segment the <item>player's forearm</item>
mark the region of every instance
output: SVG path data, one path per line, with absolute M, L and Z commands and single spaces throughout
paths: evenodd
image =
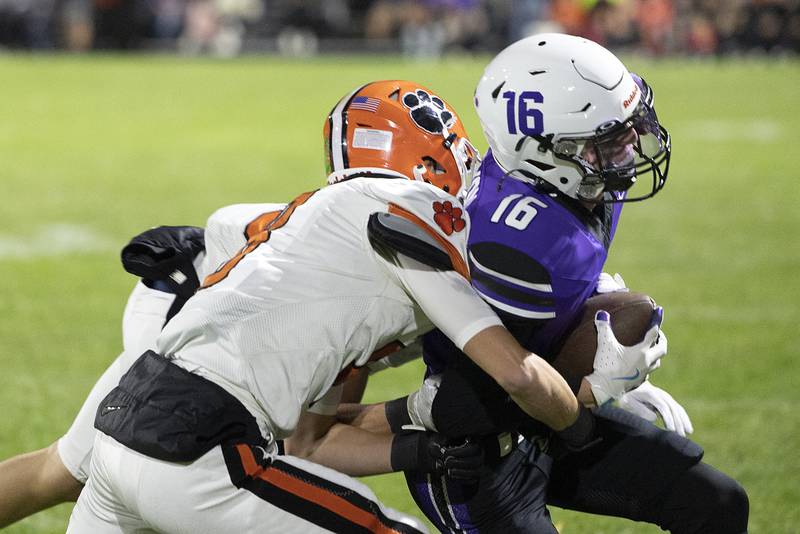
M 392 472 L 391 461 L 391 448 L 393 436 L 389 434 L 376 434 L 346 424 L 336 423 L 329 429 L 327 433 L 309 447 L 301 451 L 289 445 L 285 451 L 289 454 L 296 455 L 352 476 L 365 476 Z
M 463 351 L 495 380 L 527 414 L 556 430 L 561 430 L 572 424 L 576 420 L 578 413 L 578 401 L 563 377 L 543 359 L 523 349 L 504 327 L 490 327 L 480 332 L 467 342 Z
M 523 389 L 509 391 L 511 398 L 529 415 L 558 431 L 570 426 L 577 418 L 579 406 L 578 401 L 563 377 L 544 360 L 534 354 L 530 354 L 525 361 L 526 372 L 530 377 Z
M 384 403 L 379 404 L 340 404 L 337 413 L 337 419 L 341 422 L 371 432 L 388 434 L 392 432 L 386 417 Z
M 369 372 L 367 368 L 361 368 L 343 384 L 344 386 L 340 403 L 360 403 L 363 397 L 366 387 L 369 375 Z
M 0 463 L 0 528 L 4 527 L 37 512 L 63 502 L 76 501 L 83 487 L 62 464 L 57 452 L 56 443 L 47 448 L 10 458 Z

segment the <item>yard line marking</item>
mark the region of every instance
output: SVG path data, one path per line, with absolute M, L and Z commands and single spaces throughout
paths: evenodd
M 67 223 L 57 223 L 40 228 L 32 235 L 8 234 L 0 234 L 0 260 L 31 259 L 66 255 L 89 252 L 102 252 L 116 249 L 115 241 L 87 226 Z

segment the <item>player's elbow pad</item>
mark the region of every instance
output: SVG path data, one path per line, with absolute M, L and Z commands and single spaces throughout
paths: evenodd
M 371 215 L 368 222 L 368 235 L 370 243 L 375 250 L 385 258 L 391 261 L 399 253 L 439 270 L 453 270 L 454 268 L 451 258 L 438 242 L 421 228 L 412 222 L 398 216 L 387 213 L 378 212 Z

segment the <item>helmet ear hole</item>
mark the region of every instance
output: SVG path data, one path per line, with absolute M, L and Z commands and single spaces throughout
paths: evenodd
M 433 158 L 429 156 L 424 156 L 422 159 L 423 162 L 428 171 L 432 173 L 432 174 L 441 175 L 446 173 L 446 169 L 437 161 Z
M 542 162 L 530 159 L 526 159 L 525 162 L 537 168 L 542 171 L 547 171 L 551 170 L 555 168 L 555 166 Z

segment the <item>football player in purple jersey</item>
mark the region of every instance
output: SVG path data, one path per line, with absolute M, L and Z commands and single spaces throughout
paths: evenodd
M 579 320 L 583 302 L 613 280 L 602 272 L 624 203 L 651 198 L 665 185 L 671 152 L 669 135 L 656 116 L 651 88 L 607 50 L 587 39 L 557 34 L 540 34 L 510 45 L 489 64 L 475 91 L 475 105 L 490 146 L 465 200 L 471 223 L 468 251 L 473 286 L 501 317 L 505 325 L 525 347 L 552 360 L 571 327 Z M 593 440 L 577 450 L 556 439 L 548 427 L 522 414 L 495 383 L 466 359 L 440 334 L 434 332 L 425 337 L 424 352 L 428 375 L 421 389 L 409 397 L 386 404 L 386 416 L 395 432 L 407 424 L 421 425 L 452 437 L 478 436 L 487 446 L 487 463 L 477 486 L 414 473 L 406 474 L 411 493 L 428 518 L 443 532 L 555 532 L 547 505 L 651 523 L 671 532 L 738 533 L 747 531 L 748 498 L 739 483 L 702 461 L 703 449 L 683 436 L 692 429 L 684 410 L 664 391 L 647 382 L 627 393 L 618 385 L 587 377 L 598 408 L 593 409 Z M 631 411 L 653 418 L 657 410 L 672 431 L 662 430 Z M 666 350 L 666 339 L 661 332 L 653 350 Z M 615 398 L 623 406 L 639 408 L 627 412 L 610 405 Z M 567 377 L 577 393 L 581 378 Z M 660 309 L 653 324 L 660 325 Z

